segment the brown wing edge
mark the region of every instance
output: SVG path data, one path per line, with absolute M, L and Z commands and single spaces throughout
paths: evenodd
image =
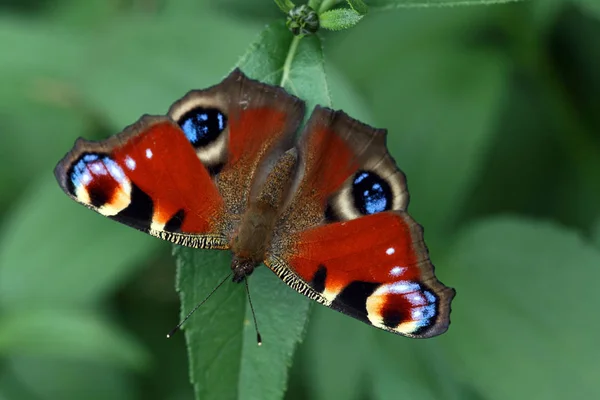
M 421 335 L 416 335 L 410 336 L 416 338 L 427 338 L 439 335 L 447 331 L 450 324 L 451 304 L 456 292 L 454 288 L 446 286 L 438 280 L 435 274 L 435 267 L 431 261 L 429 255 L 429 251 L 424 240 L 424 228 L 418 223 L 406 212 L 400 212 L 401 216 L 405 221 L 409 227 L 415 248 L 415 251 L 418 256 L 417 262 L 422 273 L 422 281 L 424 285 L 433 290 L 438 298 L 439 303 L 437 309 L 438 313 L 435 323 Z

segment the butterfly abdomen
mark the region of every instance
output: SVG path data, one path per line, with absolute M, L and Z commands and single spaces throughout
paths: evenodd
M 235 281 L 237 276 L 239 280 L 243 279 L 242 275 L 249 275 L 255 267 L 263 261 L 267 250 L 270 246 L 274 226 L 280 215 L 288 192 L 292 182 L 297 163 L 297 153 L 295 149 L 291 149 L 281 156 L 275 166 L 268 175 L 257 197 L 252 199 L 241 221 L 239 228 L 232 238 L 231 248 L 234 255 L 232 266 Z

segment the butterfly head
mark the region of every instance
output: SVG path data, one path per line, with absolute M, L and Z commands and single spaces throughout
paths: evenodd
M 246 277 L 250 275 L 259 264 L 249 259 L 242 258 L 235 256 L 233 256 L 231 267 L 233 275 L 233 282 L 239 283 L 243 281 Z

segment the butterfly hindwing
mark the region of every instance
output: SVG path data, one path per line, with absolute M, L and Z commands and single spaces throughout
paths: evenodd
M 385 131 L 377 130 L 352 119 L 343 113 L 317 107 L 299 141 L 301 165 L 298 176 L 297 189 L 278 224 L 266 264 L 289 285 L 316 301 L 382 329 L 412 337 L 430 337 L 444 332 L 448 327 L 450 304 L 455 290 L 446 287 L 437 280 L 423 240 L 422 229 L 405 211 L 408 204 L 408 194 L 404 175 L 396 166 L 385 146 Z
M 268 262 L 271 268 L 283 275 L 288 284 L 321 303 L 379 328 L 412 337 L 431 337 L 447 330 L 450 302 L 455 292 L 441 284 L 436 278 L 422 238 L 422 228 L 404 211 L 387 211 L 347 221 L 321 225 L 294 235 L 287 254 L 272 257 Z

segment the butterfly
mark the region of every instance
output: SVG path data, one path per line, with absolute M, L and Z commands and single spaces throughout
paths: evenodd
M 409 199 L 405 176 L 386 149 L 386 131 L 368 126 L 339 111 L 316 106 L 297 141 L 295 135 L 304 118 L 305 103 L 282 88 L 251 80 L 237 68 L 220 83 L 207 89 L 191 91 L 171 106 L 166 116 L 144 116 L 118 134 L 98 142 L 79 138 L 55 169 L 55 176 L 64 192 L 74 200 L 103 215 L 159 238 L 184 246 L 208 249 L 229 249 L 233 255 L 231 266 L 233 282 L 243 282 L 262 262 L 284 282 L 310 299 L 381 329 L 408 337 L 423 338 L 439 335 L 448 329 L 451 302 L 456 292 L 437 280 L 423 237 L 423 229 L 406 212 Z

